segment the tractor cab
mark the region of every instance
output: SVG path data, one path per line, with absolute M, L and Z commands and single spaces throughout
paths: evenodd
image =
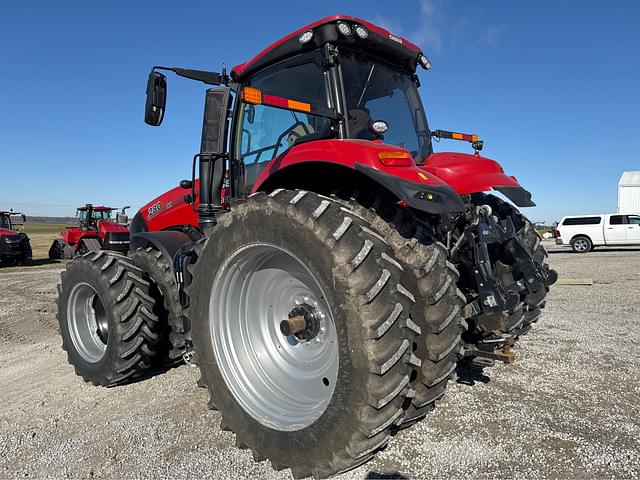
M 239 84 L 240 102 L 236 107 L 235 130 L 231 133 L 233 142 L 232 151 L 241 172 L 243 193 L 248 194 L 262 179 L 261 174 L 272 160 L 284 157 L 289 150 L 307 142 L 322 140 L 352 140 L 372 142 L 403 150 L 409 160 L 421 165 L 432 151 L 428 125 L 418 91 L 417 67 L 430 68 L 429 61 L 419 48 L 409 42 L 365 21 L 345 16 L 337 16 L 324 19 L 295 32 L 272 45 L 248 62 L 234 67 L 230 77 Z
M 9 212 L 0 212 L 0 229 L 12 230 L 12 227 Z
M 76 216 L 81 229 L 86 231 L 91 230 L 98 230 L 98 221 L 111 221 L 111 213 L 114 209 L 110 207 L 100 206 L 94 206 L 91 204 L 87 204 L 83 207 L 79 207 L 76 212 Z
M 13 220 L 12 222 L 12 216 L 15 220 L 17 218 L 22 220 L 23 224 L 26 220 L 26 216 L 24 214 L 12 211 L 0 211 L 0 231 L 1 229 L 12 231 L 15 235 L 15 225 Z M 22 224 L 19 221 L 18 225 Z

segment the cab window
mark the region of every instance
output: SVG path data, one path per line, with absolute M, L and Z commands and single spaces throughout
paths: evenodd
M 328 136 L 331 130 L 331 121 L 327 118 L 311 114 L 264 105 L 242 104 L 240 108 L 239 130 L 236 134 L 236 148 L 244 173 L 244 193 L 249 193 L 261 171 L 268 162 L 286 152 L 294 145 L 310 138 L 318 139 Z M 267 94 L 324 106 L 328 106 L 327 82 L 320 54 L 316 52 L 297 57 L 267 69 L 253 77 L 247 84 Z
M 629 221 L 628 223 L 634 225 L 640 225 L 640 216 L 630 216 L 628 217 Z
M 95 211 L 95 209 L 92 213 L 92 219 L 96 221 L 101 220 L 109 220 L 110 218 L 110 211 Z

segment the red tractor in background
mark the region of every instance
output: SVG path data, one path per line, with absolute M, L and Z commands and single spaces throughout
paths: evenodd
M 32 251 L 29 239 L 25 233 L 16 231 L 11 218 L 21 218 L 23 224 L 26 220 L 25 214 L 12 211 L 0 211 L 0 265 L 11 264 L 30 265 L 32 262 Z
M 371 460 L 397 430 L 413 425 L 431 411 L 460 362 L 490 365 L 496 360 L 513 361 L 512 344 L 536 322 L 556 273 L 545 264 L 546 253 L 532 224 L 514 206 L 487 192 L 498 191 L 520 207 L 532 206 L 531 195 L 495 161 L 481 156 L 482 142 L 474 135 L 430 129 L 418 91 L 417 67 L 430 69 L 430 62 L 416 45 L 362 19 L 341 15 L 325 18 L 291 33 L 228 73 L 154 66 L 148 80 L 145 122 L 158 127 L 164 116 L 167 88 L 164 70 L 214 86 L 206 91 L 200 152 L 193 158 L 192 177 L 144 206 L 132 220 L 129 255 L 101 251 L 76 258 L 65 271 L 59 291 L 58 310 L 63 346 L 78 375 L 97 385 L 117 385 L 139 375 L 155 363 L 182 359 L 201 368 L 200 384 L 210 392 L 209 407 L 220 411 L 223 429 L 234 431 L 238 446 L 251 449 L 257 461 L 269 459 L 275 469 L 290 468 L 295 477 L 327 477 Z M 433 152 L 432 138 L 470 141 L 475 154 Z
M 111 221 L 111 215 L 115 208 L 103 206 L 95 206 L 90 203 L 76 209 L 76 216 L 78 220 L 78 226 L 68 227 L 60 234 L 60 238 L 55 239 L 50 248 L 48 255 L 50 259 L 69 259 L 76 255 L 80 255 L 90 251 L 96 252 L 101 249 L 127 253 L 129 247 L 129 232 L 127 227 L 128 219 L 125 212 L 128 207 L 124 207 L 117 215 L 116 222 Z

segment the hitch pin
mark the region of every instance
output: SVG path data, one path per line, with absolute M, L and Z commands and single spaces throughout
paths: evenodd
M 515 359 L 515 352 L 511 350 L 510 346 L 505 346 L 503 349 L 497 352 L 496 353 L 497 358 L 501 361 L 505 363 L 512 363 Z

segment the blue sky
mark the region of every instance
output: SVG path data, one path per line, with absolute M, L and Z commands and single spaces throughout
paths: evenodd
M 533 1 L 527 2 L 426 0 L 395 2 L 358 1 L 286 2 L 204 2 L 121 1 L 99 2 L 74 1 L 36 2 L 28 1 L 4 3 L 0 12 L 0 208 L 16 207 L 33 215 L 72 215 L 76 206 L 89 201 L 117 206 L 142 204 L 190 175 L 191 158 L 199 146 L 204 85 L 170 77 L 169 100 L 164 126 L 154 129 L 143 124 L 144 88 L 150 65 L 159 64 L 218 70 L 224 61 L 229 67 L 246 60 L 269 43 L 310 22 L 329 14 L 346 13 L 377 22 L 419 44 L 432 60 L 433 70 L 420 73 L 423 97 L 431 127 L 477 133 L 485 140 L 484 155 L 497 160 L 531 192 L 539 206 L 526 212 L 533 220 L 555 221 L 565 214 L 615 211 L 618 180 L 623 170 L 640 170 L 640 1 Z M 435 150 L 469 150 L 466 144 L 442 141 Z

